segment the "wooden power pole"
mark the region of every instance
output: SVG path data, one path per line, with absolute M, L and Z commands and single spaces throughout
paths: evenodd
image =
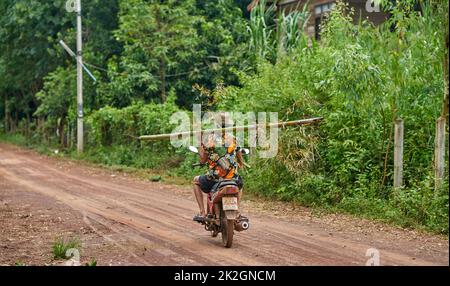
M 395 125 L 394 148 L 394 187 L 397 188 L 401 187 L 403 184 L 403 154 L 404 132 L 404 124 L 402 119 L 398 118 L 395 121 Z

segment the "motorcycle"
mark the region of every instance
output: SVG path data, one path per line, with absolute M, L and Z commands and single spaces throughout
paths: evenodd
M 204 220 L 200 222 L 204 226 L 206 231 L 210 231 L 212 237 L 217 237 L 218 233 L 221 233 L 223 245 L 227 248 L 231 248 L 233 241 L 234 231 L 243 231 L 249 229 L 249 219 L 239 214 L 238 197 L 242 191 L 239 187 L 237 181 L 233 179 L 229 180 L 221 179 L 213 186 L 207 197 L 207 214 Z M 193 146 L 189 146 L 190 151 L 198 154 L 199 152 L 197 148 Z M 248 149 L 242 149 L 239 151 L 246 155 L 250 153 Z M 193 167 L 199 166 L 203 166 L 206 164 L 197 163 L 199 164 L 193 164 Z

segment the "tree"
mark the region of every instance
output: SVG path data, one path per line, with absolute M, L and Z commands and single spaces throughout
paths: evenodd
M 67 56 L 66 52 L 59 47 L 58 40 L 63 39 L 70 47 L 75 47 L 75 18 L 73 13 L 68 13 L 65 8 L 66 0 L 59 0 L 47 3 L 35 0 L 6 0 L 0 2 L 0 49 L 2 53 L 0 57 L 0 92 L 3 96 L 2 105 L 5 115 L 5 129 L 15 128 L 21 119 L 25 118 L 25 125 L 28 132 L 32 115 L 39 105 L 36 95 L 44 86 L 45 77 L 60 67 L 70 67 L 75 74 L 75 62 Z M 83 11 L 84 23 L 83 35 L 85 60 L 98 66 L 105 66 L 108 59 L 113 55 L 121 52 L 121 47 L 111 34 L 117 27 L 118 0 L 108 1 L 108 6 L 99 0 L 92 1 L 84 1 Z M 85 102 L 88 110 L 96 107 L 95 94 L 95 88 L 92 88 L 90 81 L 86 81 L 85 89 L 86 93 L 86 98 Z
M 124 107 L 134 100 L 155 101 L 163 102 L 166 98 L 168 89 L 174 89 L 177 95 L 177 103 L 188 108 L 196 99 L 192 86 L 197 83 L 202 86 L 211 89 L 219 82 L 232 83 L 237 84 L 237 79 L 232 69 L 239 69 L 244 68 L 246 64 L 243 44 L 246 38 L 245 33 L 245 21 L 240 10 L 232 0 L 225 0 L 216 2 L 187 0 L 182 2 L 173 0 L 165 1 L 132 0 L 121 2 L 120 11 L 119 29 L 115 32 L 116 37 L 124 46 L 124 51 L 121 56 L 110 61 L 108 71 L 109 81 L 100 85 L 99 92 L 104 104 L 110 104 L 117 107 Z
M 43 89 L 35 95 L 39 103 L 39 106 L 34 115 L 44 117 L 58 124 L 58 132 L 60 144 L 64 147 L 66 145 L 64 129 L 66 125 L 70 107 L 75 105 L 76 97 L 76 74 L 69 68 L 65 68 L 59 67 L 45 78 L 45 83 Z
M 9 117 L 9 113 L 14 113 L 12 120 L 14 128 L 20 119 L 25 116 L 27 129 L 30 123 L 32 110 L 37 106 L 34 96 L 43 86 L 43 77 L 50 71 L 56 68 L 58 61 L 48 39 L 57 38 L 57 33 L 69 25 L 69 20 L 63 8 L 63 0 L 46 3 L 34 0 L 4 0 L 0 7 L 0 48 L 3 67 L 0 71 L 0 77 L 3 82 L 0 86 L 2 92 L 7 98 L 5 106 L 8 106 L 8 113 L 5 117 Z
M 194 26 L 199 19 L 188 14 L 189 8 L 193 4 L 191 0 L 181 2 L 173 0 L 161 1 L 131 0 L 133 1 L 121 1 L 120 6 L 120 27 L 115 33 L 116 38 L 124 44 L 124 52 L 120 60 L 120 67 L 125 74 L 133 80 L 127 80 L 126 84 L 132 85 L 131 89 L 138 97 L 148 100 L 160 96 L 160 101 L 164 102 L 167 94 L 168 77 L 182 72 L 180 66 L 192 61 L 192 58 L 197 51 L 197 36 Z

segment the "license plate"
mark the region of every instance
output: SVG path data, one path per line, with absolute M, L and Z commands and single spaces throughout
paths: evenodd
M 238 210 L 237 197 L 223 197 L 222 200 L 223 210 Z

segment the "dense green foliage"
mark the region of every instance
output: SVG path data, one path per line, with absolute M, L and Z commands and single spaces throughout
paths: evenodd
M 212 1 L 188 0 L 184 1 L 118 0 L 107 6 L 93 0 L 84 7 L 85 43 L 84 56 L 98 79 L 96 84 L 85 77 L 85 96 L 87 149 L 83 157 L 98 163 L 157 169 L 188 178 L 202 171 L 190 168 L 196 157 L 165 142 L 138 142 L 135 136 L 170 132 L 174 129 L 169 117 L 175 112 L 190 109 L 193 103 L 203 103 L 203 108 L 236 111 L 278 111 L 280 120 L 291 120 L 319 116 L 326 118 L 319 126 L 282 129 L 278 155 L 273 159 L 250 158 L 251 169 L 245 172 L 246 191 L 286 200 L 294 200 L 304 205 L 343 211 L 413 227 L 421 227 L 438 233 L 448 233 L 448 168 L 443 188 L 435 193 L 433 172 L 435 121 L 441 114 L 444 94 L 444 77 L 445 29 L 448 25 L 448 2 L 434 1 L 422 2 L 422 14 L 412 12 L 410 0 L 389 8 L 392 16 L 388 22 L 376 27 L 367 22 L 353 23 L 351 13 L 344 4 L 338 4 L 324 24 L 320 42 L 309 39 L 302 32 L 309 16 L 307 10 L 286 14 L 266 7 L 264 0 L 245 18 L 241 10 L 249 2 L 228 0 Z M 65 13 L 63 0 L 48 5 L 35 1 L 7 0 L 0 3 L 0 94 L 5 97 L 0 103 L 1 124 L 9 131 L 22 131 L 29 141 L 49 144 L 73 152 L 76 107 L 74 62 L 55 44 L 61 38 L 74 47 L 74 15 Z M 396 118 L 403 118 L 405 125 L 404 167 L 404 188 L 393 189 L 393 129 Z M 22 136 L 13 135 L 5 137 L 23 144 Z
M 423 16 L 411 15 L 407 20 L 407 26 L 390 33 L 388 24 L 377 29 L 366 23 L 356 26 L 352 24 L 350 15 L 345 13 L 345 5 L 338 5 L 324 28 L 321 44 L 310 49 L 300 45 L 296 52 L 274 64 L 264 64 L 259 67 L 258 76 L 242 77 L 243 87 L 239 88 L 232 87 L 221 92 L 220 107 L 232 106 L 238 110 L 255 110 L 278 111 L 287 120 L 320 115 L 325 117 L 324 123 L 316 130 L 290 130 L 284 132 L 278 157 L 271 159 L 255 159 L 251 165 L 260 166 L 253 169 L 248 177 L 248 189 L 289 200 L 294 199 L 306 205 L 328 206 L 374 217 L 381 217 L 407 225 L 422 223 L 432 229 L 445 232 L 448 225 L 448 191 L 445 187 L 436 195 L 433 190 L 434 123 L 441 111 L 444 91 L 442 65 L 443 54 L 442 41 L 445 31 L 435 28 L 444 26 L 438 11 L 424 7 Z M 399 117 L 405 121 L 404 172 L 404 189 L 393 191 L 393 145 L 392 141 L 393 121 Z M 404 16 L 400 11 L 395 11 L 393 22 Z
M 233 68 L 240 69 L 245 67 L 242 44 L 246 38 L 244 22 L 239 8 L 235 7 L 232 1 L 219 1 L 217 2 L 188 0 L 184 1 L 156 1 L 134 0 L 121 2 L 119 17 L 119 29 L 113 32 L 116 39 L 124 45 L 124 52 L 118 57 L 111 60 L 108 66 L 109 81 L 100 87 L 99 94 L 105 103 L 117 107 L 123 107 L 129 105 L 132 100 L 141 99 L 146 101 L 153 100 L 164 102 L 167 96 L 168 89 L 173 89 L 177 95 L 177 103 L 188 108 L 196 99 L 196 95 L 192 88 L 194 84 L 201 83 L 203 87 L 211 89 L 219 82 L 237 83 L 236 78 L 233 73 Z

